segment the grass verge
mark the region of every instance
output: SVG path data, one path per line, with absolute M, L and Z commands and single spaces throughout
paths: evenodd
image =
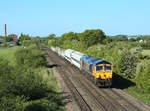
M 0 48 L 0 57 L 4 57 L 3 58 L 8 60 L 9 62 L 10 60 L 10 64 L 13 65 L 15 64 L 14 54 L 15 52 L 19 47 L 14 47 L 10 48 Z
M 150 93 L 146 93 L 141 91 L 141 89 L 137 88 L 136 84 L 135 86 L 131 86 L 123 90 L 133 96 L 139 100 L 140 100 L 149 105 L 150 107 Z M 133 82 L 135 81 L 133 80 L 132 80 Z

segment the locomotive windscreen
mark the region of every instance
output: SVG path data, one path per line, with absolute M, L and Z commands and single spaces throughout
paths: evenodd
M 111 71 L 111 66 L 105 66 L 104 69 L 105 67 L 105 71 Z
M 96 66 L 96 71 L 103 71 L 103 66 Z

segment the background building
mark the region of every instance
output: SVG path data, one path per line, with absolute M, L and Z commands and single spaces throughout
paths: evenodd
M 18 35 L 14 34 L 11 34 L 7 36 L 13 38 L 14 41 L 18 41 Z

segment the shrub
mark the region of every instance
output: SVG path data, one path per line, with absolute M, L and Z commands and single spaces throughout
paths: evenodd
M 16 59 L 16 63 L 20 66 L 30 68 L 37 68 L 42 66 L 46 66 L 47 65 L 47 61 L 44 54 L 41 50 L 28 48 L 29 49 L 21 49 L 17 50 L 17 52 L 15 54 Z
M 63 100 L 62 96 L 57 93 L 50 93 L 48 97 L 46 99 L 42 99 L 39 101 L 32 102 L 32 103 L 26 106 L 24 111 L 64 111 L 64 106 L 63 108 L 64 104 L 62 101 Z
M 1 86 L 0 94 L 0 98 L 4 96 L 12 95 L 13 96 L 20 96 L 24 95 L 27 98 L 31 100 L 38 99 L 46 96 L 48 92 L 49 90 L 50 92 L 50 88 L 47 87 L 47 81 L 44 81 L 42 77 L 43 76 L 41 76 L 33 70 L 22 67 L 11 67 L 8 65 L 8 61 L 4 60 L 5 59 L 0 58 L 0 77 L 0 88 Z
M 121 56 L 120 55 L 121 58 L 119 62 L 118 63 L 121 75 L 122 75 L 127 78 L 135 78 L 136 74 L 137 60 L 137 56 L 136 56 L 129 51 L 127 50 L 123 50 L 123 52 Z
M 137 68 L 137 75 L 136 79 L 137 87 L 141 89 L 142 91 L 146 92 L 150 92 L 150 62 L 149 64 L 150 61 L 146 61 L 148 62 L 144 61 L 140 63 Z
M 46 96 L 47 96 L 47 94 L 50 90 L 47 85 L 47 81 L 44 81 L 42 77 L 43 76 L 41 76 L 37 73 L 33 72 L 35 71 L 30 70 L 18 69 L 20 70 L 16 69 L 15 70 L 15 71 L 9 75 L 8 76 L 10 77 L 6 78 L 3 78 L 0 83 L 1 88 L 0 93 L 0 97 L 8 95 L 18 96 L 22 96 L 22 95 L 28 99 L 29 100 L 33 100 L 42 98 Z
M 10 85 L 12 88 L 13 89 L 9 92 L 13 92 L 13 94 L 18 95 L 23 95 L 29 99 L 27 100 L 32 100 L 39 99 L 45 97 L 50 89 L 49 87 L 48 89 L 47 82 L 48 81 L 44 81 L 42 77 L 43 76 L 41 76 L 37 73 L 33 72 L 35 71 L 28 70 L 28 71 L 25 72 L 25 71 L 20 72 L 24 74 L 19 75 L 21 74 L 18 73 L 17 75 L 15 79 L 17 79 L 11 84 Z
M 149 49 L 150 49 L 150 42 L 146 42 L 148 43 L 142 43 L 140 44 L 142 48 L 146 50 Z
M 0 57 L 0 78 L 3 74 L 4 75 L 11 73 L 12 68 L 9 64 L 9 62 L 2 57 Z
M 21 97 L 18 96 L 14 97 L 5 97 L 7 96 L 3 97 L 0 99 L 0 110 L 3 111 L 24 111 L 24 107 L 23 104 L 25 101 L 24 97 L 23 96 Z

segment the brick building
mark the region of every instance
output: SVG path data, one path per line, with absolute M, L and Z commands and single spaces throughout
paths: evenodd
M 18 41 L 18 35 L 14 34 L 11 34 L 7 36 L 13 38 L 14 41 Z

